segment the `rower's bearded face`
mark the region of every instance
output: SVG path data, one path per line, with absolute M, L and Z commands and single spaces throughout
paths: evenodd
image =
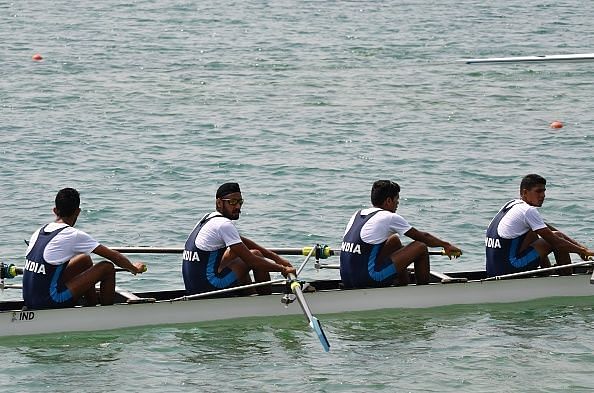
M 238 220 L 241 213 L 241 208 L 243 204 L 242 196 L 240 192 L 226 195 L 223 197 L 217 200 L 217 206 L 220 213 L 225 217 L 231 220 Z

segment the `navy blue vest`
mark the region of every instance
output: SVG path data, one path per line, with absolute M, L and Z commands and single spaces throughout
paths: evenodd
M 30 308 L 43 308 L 71 306 L 70 302 L 72 298 L 70 291 L 66 289 L 60 281 L 61 276 L 67 263 L 56 266 L 48 263 L 44 259 L 43 254 L 46 247 L 52 239 L 66 227 L 66 226 L 50 232 L 45 232 L 46 225 L 40 229 L 37 240 L 26 257 L 25 265 L 22 282 L 23 282 L 23 298 L 26 306 Z
M 199 232 L 207 222 L 216 217 L 224 217 L 221 215 L 216 215 L 209 217 L 206 214 L 190 234 L 185 244 L 182 263 L 182 273 L 187 295 L 207 292 L 230 287 L 237 285 L 237 277 L 229 268 L 223 269 L 222 273 L 217 273 L 222 258 L 226 247 L 211 251 L 205 251 L 196 247 L 195 242 Z
M 340 269 L 341 279 L 345 287 L 349 288 L 383 284 L 388 279 L 395 276 L 395 267 L 390 263 L 386 268 L 381 271 L 375 270 L 377 257 L 385 242 L 378 244 L 371 244 L 364 242 L 361 238 L 361 229 L 380 209 L 365 216 L 361 216 L 361 211 L 357 212 L 350 228 L 343 238 L 340 255 Z
M 514 200 L 507 203 L 494 218 L 487 229 L 485 241 L 486 259 L 486 270 L 489 277 L 513 273 L 527 270 L 538 266 L 539 260 L 539 255 L 533 248 L 524 255 L 519 255 L 518 251 L 524 241 L 527 233 L 513 239 L 507 239 L 500 237 L 497 229 L 500 222 L 513 206 L 522 203 Z

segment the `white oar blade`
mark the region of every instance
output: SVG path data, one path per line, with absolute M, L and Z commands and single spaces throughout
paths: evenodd
M 325 351 L 325 352 L 329 352 L 330 348 L 330 344 L 325 334 L 319 321 L 316 317 L 312 316 L 312 318 L 309 325 L 314 331 L 318 337 Z

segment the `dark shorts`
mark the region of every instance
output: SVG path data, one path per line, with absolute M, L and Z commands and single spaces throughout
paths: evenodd
M 351 277 L 347 285 L 346 280 L 344 280 L 347 287 L 357 288 L 368 287 L 384 287 L 392 285 L 396 277 L 396 269 L 391 259 L 386 258 L 379 262 L 372 258 L 371 258 L 368 263 L 366 275 L 365 273 L 357 277 Z
M 225 268 L 220 272 L 212 272 L 206 271 L 200 267 L 194 262 L 189 262 L 183 261 L 182 268 L 183 276 L 186 292 L 188 295 L 208 292 L 235 287 L 239 285 L 238 279 L 235 273 L 229 268 Z M 234 295 L 233 291 L 230 296 Z
M 35 290 L 36 294 L 26 304 L 28 308 L 33 309 L 66 308 L 76 306 L 78 301 L 74 299 L 71 292 L 63 283 L 61 275 L 55 274 L 50 284 L 49 288 L 43 289 L 39 288 Z
M 537 269 L 540 265 L 540 256 L 534 247 L 530 246 L 521 252 L 517 252 L 522 242 L 514 240 L 510 249 L 510 252 L 508 256 L 508 261 L 510 272 L 511 273 L 532 270 Z

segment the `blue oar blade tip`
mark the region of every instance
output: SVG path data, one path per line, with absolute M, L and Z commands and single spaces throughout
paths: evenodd
M 329 352 L 330 348 L 330 344 L 326 336 L 318 319 L 317 318 L 312 316 L 311 323 L 310 321 L 310 326 L 314 331 L 318 337 L 323 347 L 325 352 Z

